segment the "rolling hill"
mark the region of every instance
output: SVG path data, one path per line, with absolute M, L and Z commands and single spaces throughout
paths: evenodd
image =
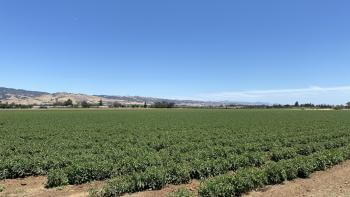
M 161 101 L 172 102 L 177 105 L 188 106 L 214 106 L 230 104 L 247 105 L 260 105 L 265 103 L 234 102 L 226 101 L 221 102 L 207 101 L 185 100 L 180 100 L 160 98 L 149 97 L 133 96 L 124 96 L 102 95 L 91 95 L 76 93 L 72 93 L 62 92 L 52 93 L 36 91 L 30 91 L 21 89 L 17 89 L 2 87 L 0 87 L 0 101 L 4 103 L 6 102 L 8 103 L 39 105 L 51 105 L 57 102 L 63 102 L 70 99 L 75 103 L 79 103 L 83 101 L 86 101 L 90 103 L 98 103 L 101 99 L 104 104 L 108 105 L 114 102 L 119 102 L 122 104 L 144 104 L 145 102 L 148 104 L 152 104 L 156 102 L 163 102 Z

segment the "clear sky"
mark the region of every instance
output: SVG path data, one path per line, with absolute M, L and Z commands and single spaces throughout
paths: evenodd
M 82 0 L 5 0 L 0 2 L 0 86 L 52 92 L 62 91 L 79 93 L 121 95 L 132 95 L 210 100 L 265 101 L 272 103 L 291 103 L 297 100 L 301 102 L 330 103 L 342 104 L 350 100 L 350 1 L 346 0 L 234 0 L 207 1 L 203 0 L 137 0 L 106 0 L 102 1 Z

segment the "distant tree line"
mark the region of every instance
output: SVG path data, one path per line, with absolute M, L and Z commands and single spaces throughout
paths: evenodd
M 299 102 L 295 102 L 295 104 L 293 105 L 288 104 L 284 105 L 279 104 L 269 105 L 228 105 L 225 107 L 234 108 L 247 108 L 252 109 L 256 108 L 261 109 L 279 109 L 298 108 L 303 108 L 322 109 L 350 109 L 350 102 L 348 102 L 344 105 L 338 105 L 320 104 L 316 105 L 311 103 L 299 104 Z
M 149 105 L 145 102 L 142 104 L 123 104 L 117 101 L 108 105 L 108 107 L 113 108 L 173 108 L 177 107 L 186 108 L 206 108 L 213 109 L 217 108 L 222 109 L 222 108 L 227 109 L 235 108 L 246 109 L 288 109 L 297 108 L 304 109 L 302 108 L 321 109 L 334 109 L 338 110 L 343 109 L 350 109 L 350 102 L 348 102 L 344 105 L 334 105 L 324 104 L 316 105 L 311 103 L 307 103 L 301 104 L 297 102 L 293 105 L 288 104 L 284 105 L 279 104 L 269 105 L 242 105 L 236 104 L 213 106 L 176 106 L 176 104 L 172 102 L 163 101 L 152 103 L 154 104 Z M 71 99 L 67 99 L 66 101 L 62 102 L 56 102 L 52 105 L 40 105 L 40 108 L 46 108 L 51 106 L 56 107 L 75 108 L 82 107 L 80 108 L 100 107 L 104 105 L 103 101 L 99 100 L 97 103 L 93 103 L 86 101 L 79 102 L 75 104 Z M 2 103 L 0 100 L 0 109 L 15 109 L 19 108 L 20 109 L 32 108 L 34 105 L 27 105 L 11 103 Z
M 117 101 L 112 103 L 108 105 L 104 105 L 104 101 L 100 100 L 96 103 L 92 103 L 87 101 L 76 102 L 75 105 L 71 99 L 69 99 L 63 102 L 58 102 L 58 101 L 53 104 L 54 107 L 63 107 L 68 108 L 66 107 L 80 108 L 78 107 L 85 108 L 94 108 L 103 106 L 107 106 L 110 108 L 145 108 L 149 107 L 146 103 L 146 102 L 143 104 L 123 104 Z M 47 105 L 45 106 L 50 106 L 48 105 Z
M 110 105 L 108 106 L 111 108 L 145 108 L 152 107 L 146 104 L 148 103 L 144 102 L 144 104 L 123 104 L 119 102 L 115 101 L 117 102 L 114 102 Z
M 162 101 L 160 102 L 156 102 L 151 105 L 148 105 L 145 101 L 144 104 L 123 104 L 119 102 L 114 102 L 110 105 L 108 106 L 111 108 L 172 108 L 176 107 L 175 103 L 171 102 Z
M 103 101 L 101 100 L 98 101 L 98 103 L 91 103 L 87 101 L 77 102 L 79 103 L 74 104 L 72 100 L 71 99 L 67 99 L 67 100 L 62 102 L 60 101 L 55 102 L 53 105 L 55 107 L 66 107 L 79 108 L 77 107 L 87 108 L 99 106 L 103 106 Z
M 73 101 L 70 99 L 67 100 L 63 102 L 58 101 L 53 104 L 53 106 L 64 106 L 69 107 L 69 106 L 73 107 Z
M 6 101 L 6 103 L 2 103 L 0 100 L 0 108 L 3 109 L 26 109 L 31 108 L 34 106 L 32 105 L 28 105 L 18 104 L 12 103 L 8 104 Z
M 160 102 L 155 102 L 152 106 L 152 107 L 157 108 L 173 108 L 175 107 L 175 103 L 171 102 L 162 101 Z
M 103 106 L 103 101 L 101 100 L 99 100 L 98 103 L 90 103 L 86 101 L 82 101 L 80 104 L 81 107 L 83 108 L 98 107 Z M 79 104 L 78 105 L 79 107 Z

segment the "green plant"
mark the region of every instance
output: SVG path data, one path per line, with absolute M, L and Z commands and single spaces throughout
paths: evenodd
M 271 163 L 266 169 L 267 179 L 268 177 L 268 182 L 271 184 L 278 184 L 284 182 L 286 179 L 287 181 L 287 174 L 285 168 L 279 163 Z
M 310 176 L 309 175 L 313 172 L 314 166 L 313 168 L 313 163 L 303 158 L 298 159 L 294 161 L 296 167 L 298 172 L 298 177 L 302 178 L 306 178 Z
M 174 163 L 173 163 L 167 166 L 168 171 L 167 174 L 167 182 L 174 184 L 179 184 L 188 183 L 191 179 L 190 171 L 190 167 L 187 165 L 186 164 L 178 165 Z
M 134 191 L 136 186 L 131 176 L 120 176 L 122 177 L 117 177 L 108 181 L 101 191 L 101 195 L 104 196 L 120 196 L 120 195 L 125 193 Z
M 298 169 L 295 165 L 294 162 L 292 162 L 288 160 L 285 160 L 281 161 L 281 163 L 282 168 L 285 170 L 287 180 L 292 180 L 298 177 Z
M 161 167 L 151 167 L 141 174 L 141 175 L 138 181 L 144 182 L 143 187 L 140 188 L 140 191 L 144 189 L 160 189 L 165 185 L 167 184 L 167 172 L 165 168 Z
M 272 151 L 271 160 L 276 161 L 276 162 L 281 160 L 284 159 L 289 159 L 293 158 L 297 156 L 297 152 L 293 149 L 295 148 L 285 148 L 281 149 L 277 149 Z
M 56 187 L 61 186 L 63 186 L 68 184 L 68 179 L 66 174 L 63 170 L 59 169 L 57 169 L 49 171 L 46 185 L 44 185 L 48 188 Z

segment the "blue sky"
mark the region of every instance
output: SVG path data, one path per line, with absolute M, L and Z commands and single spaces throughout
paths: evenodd
M 340 104 L 350 100 L 350 24 L 350 2 L 345 0 L 291 0 L 287 1 L 273 0 L 238 0 L 234 1 L 178 0 L 119 1 L 65 0 L 48 1 L 40 0 L 13 0 L 0 2 L 0 86 L 52 92 L 61 91 L 94 94 L 129 95 L 210 100 L 260 101 L 274 103 L 292 103 L 297 100 L 301 102 L 329 103 Z

